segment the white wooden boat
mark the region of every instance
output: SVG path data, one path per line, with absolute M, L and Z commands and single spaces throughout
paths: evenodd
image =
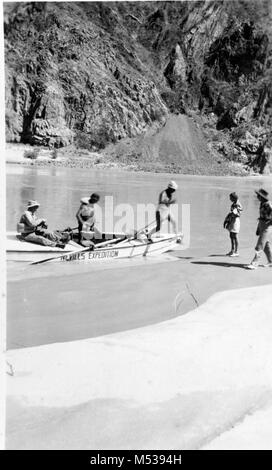
M 79 251 L 74 251 L 68 254 L 64 253 L 57 257 L 47 261 L 54 262 L 72 262 L 70 261 L 87 262 L 92 263 L 97 261 L 114 260 L 126 258 L 131 258 L 150 255 L 156 255 L 164 253 L 175 247 L 179 242 L 180 244 L 181 237 L 173 234 L 160 234 L 160 236 L 154 237 L 152 243 L 145 239 L 135 239 L 133 238 L 120 241 L 116 240 L 112 240 L 109 245 L 104 245 L 108 242 L 105 242 L 96 248 L 96 247 L 92 250 L 87 248 Z
M 103 234 L 104 239 L 111 238 L 101 243 L 100 243 L 92 249 L 88 247 L 84 248 L 73 240 L 67 243 L 64 249 L 60 248 L 43 246 L 23 241 L 19 239 L 18 234 L 10 231 L 7 235 L 6 249 L 8 261 L 51 262 L 68 262 L 72 261 L 85 262 L 90 262 L 121 259 L 165 253 L 181 242 L 181 237 L 173 234 L 162 234 L 153 236 L 153 243 L 148 242 L 145 236 L 135 239 L 131 237 L 124 238 L 124 234 Z
M 82 249 L 82 246 L 73 241 L 71 241 L 66 245 L 64 249 L 55 247 L 45 246 L 40 245 L 28 242 L 21 239 L 19 234 L 15 232 L 8 232 L 6 235 L 6 255 L 7 261 L 29 261 L 29 262 L 42 260 L 54 255 L 57 256 L 61 255 L 63 253 L 67 253 L 78 250 Z
M 64 253 L 68 253 L 78 251 L 83 249 L 82 245 L 78 244 L 75 240 L 71 240 L 64 248 L 45 246 L 24 241 L 21 237 L 19 233 L 13 231 L 11 232 L 7 232 L 6 237 L 6 255 L 7 261 L 27 261 L 31 262 L 46 259 L 53 256 L 59 256 Z M 119 237 L 124 237 L 124 234 L 120 233 L 115 234 L 107 232 L 108 233 L 103 233 L 103 240 L 116 238 Z M 90 240 L 93 238 L 94 232 L 86 233 L 86 238 Z M 88 240 L 86 240 L 86 244 L 88 244 Z

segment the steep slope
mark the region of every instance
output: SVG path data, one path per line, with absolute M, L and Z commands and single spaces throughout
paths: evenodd
M 95 150 L 104 149 L 108 144 L 155 132 L 167 123 L 170 112 L 196 116 L 203 131 L 212 157 L 238 162 L 266 173 L 272 165 L 272 143 L 271 132 L 272 116 L 271 53 L 272 29 L 271 0 L 238 0 L 234 2 L 225 1 L 93 2 L 39 3 L 5 3 L 6 95 L 7 140 L 59 147 L 74 142 L 77 146 Z
M 119 165 L 129 165 L 130 168 L 139 170 L 160 172 L 165 171 L 170 173 L 175 172 L 191 174 L 241 174 L 241 168 L 232 167 L 229 163 L 220 157 L 216 157 L 209 151 L 205 137 L 197 121 L 184 115 L 171 114 L 162 128 L 156 132 L 146 132 L 145 134 L 132 139 L 123 139 L 117 144 L 108 145 L 104 151 L 105 158 L 113 162 L 118 161 Z

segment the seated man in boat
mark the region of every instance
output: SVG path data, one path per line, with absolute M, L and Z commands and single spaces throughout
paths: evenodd
M 36 213 L 40 205 L 37 201 L 32 200 L 28 202 L 26 211 L 21 215 L 20 221 L 18 225 L 18 229 L 24 241 L 42 245 L 47 246 L 57 247 L 64 248 L 65 244 L 61 242 L 61 237 L 53 232 L 47 230 L 46 220 L 42 218 L 37 217 Z
M 173 196 L 178 187 L 177 183 L 174 181 L 170 181 L 167 188 L 159 194 L 159 199 L 157 208 L 156 213 L 156 225 L 147 235 L 148 241 L 152 242 L 151 236 L 155 233 L 160 231 L 162 222 L 168 220 L 172 225 L 175 233 L 177 236 L 177 226 L 175 220 L 171 214 L 170 210 L 172 205 L 176 203 L 176 201 Z
M 100 200 L 100 196 L 94 192 L 89 198 L 85 197 L 81 199 L 81 204 L 79 209 L 76 214 L 76 216 L 78 223 L 79 243 L 82 244 L 84 237 L 84 232 L 94 231 L 95 235 L 95 238 L 99 239 L 103 238 L 101 232 L 96 228 L 95 205 Z

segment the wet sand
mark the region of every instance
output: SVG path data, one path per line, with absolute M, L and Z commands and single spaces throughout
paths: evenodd
M 271 343 L 271 306 L 272 296 L 271 285 L 216 294 L 199 308 L 184 316 L 152 326 L 97 338 L 8 351 L 7 360 L 12 365 L 14 374 L 7 377 L 7 449 L 175 449 L 228 448 L 271 449 L 272 374 L 271 369 L 272 348 Z
M 7 348 L 11 349 L 90 338 L 158 323 L 189 312 L 204 302 L 214 293 L 226 290 L 234 289 L 268 284 L 272 284 L 272 268 L 261 268 L 255 271 L 244 270 L 243 266 L 251 260 L 253 253 L 251 249 L 246 248 L 241 250 L 240 258 L 230 258 L 216 252 L 210 252 L 209 256 L 201 257 L 197 249 L 173 252 L 171 256 L 167 255 L 165 259 L 120 262 L 117 268 L 115 263 L 97 266 L 73 264 L 73 273 L 70 266 L 55 265 L 52 272 L 52 265 L 29 266 L 17 272 L 13 270 L 9 275 L 7 306 Z

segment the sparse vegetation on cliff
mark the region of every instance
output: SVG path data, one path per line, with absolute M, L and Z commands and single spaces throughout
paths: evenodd
M 205 166 L 200 156 L 213 161 L 212 167 L 221 166 L 228 173 L 229 163 L 240 164 L 247 172 L 251 169 L 264 173 L 272 170 L 272 65 L 271 41 L 272 31 L 271 4 L 269 0 L 237 0 L 231 1 L 174 2 L 35 2 L 5 3 L 4 11 L 6 78 L 6 141 L 59 148 L 72 144 L 79 149 L 103 153 L 101 157 L 128 163 L 132 161 L 145 168 L 157 166 L 160 171 L 187 169 L 191 166 L 197 172 L 210 171 L 210 163 Z M 170 154 L 165 146 L 153 153 L 146 150 L 150 135 L 157 142 L 156 137 L 169 121 L 171 113 L 193 117 L 191 125 L 201 137 L 201 150 L 194 140 L 183 148 L 171 146 Z M 130 151 L 126 154 L 123 150 L 129 144 Z

